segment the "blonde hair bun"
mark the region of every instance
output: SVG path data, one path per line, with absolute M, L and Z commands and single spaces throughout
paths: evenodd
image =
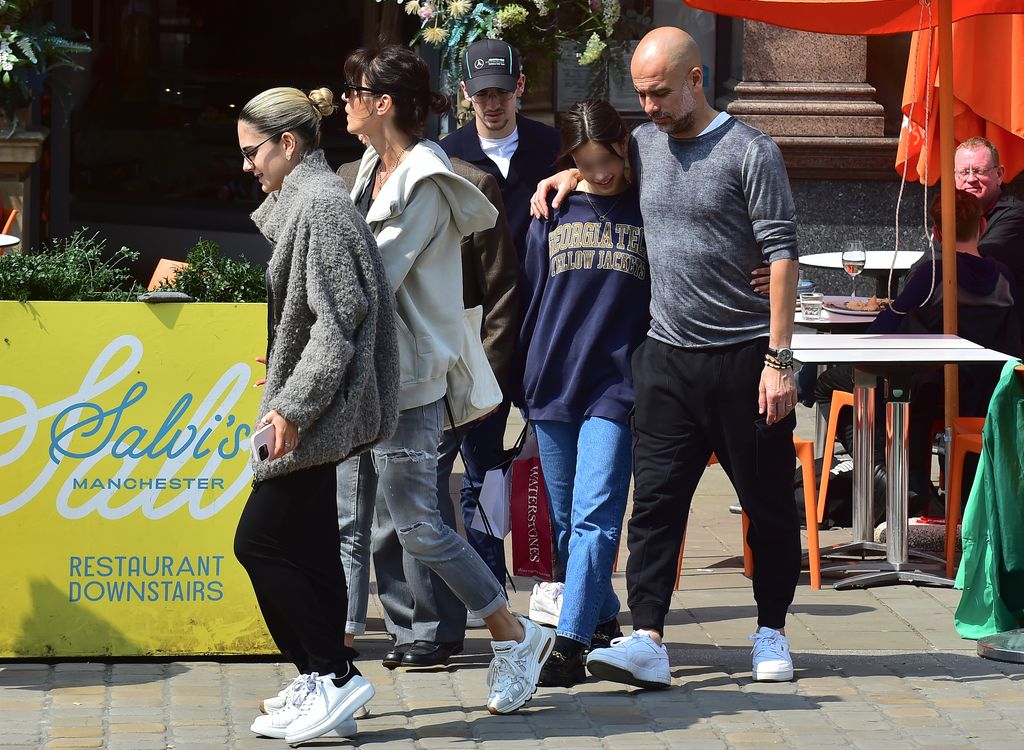
M 310 92 L 308 97 L 320 117 L 327 117 L 333 114 L 338 108 L 334 103 L 334 95 L 332 91 L 325 87 L 321 87 Z

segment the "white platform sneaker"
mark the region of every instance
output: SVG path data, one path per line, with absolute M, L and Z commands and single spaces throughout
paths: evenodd
M 664 645 L 657 643 L 645 630 L 634 630 L 630 636 L 612 639 L 610 647 L 593 650 L 587 656 L 587 669 L 598 678 L 649 689 L 663 689 L 671 686 L 671 678 L 668 653 Z
M 757 632 L 749 637 L 754 643 L 752 650 L 752 676 L 755 681 L 780 682 L 792 680 L 794 675 L 793 664 L 789 648 L 788 640 L 785 635 L 778 631 L 767 627 L 760 627 Z
M 564 583 L 554 582 L 541 582 L 534 585 L 529 602 L 529 618 L 534 622 L 553 627 L 557 627 L 563 602 Z

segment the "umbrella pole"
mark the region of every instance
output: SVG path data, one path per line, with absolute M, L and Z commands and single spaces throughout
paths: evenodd
M 954 80 L 952 54 L 952 0 L 938 0 L 938 22 L 937 26 L 939 58 L 939 125 L 941 177 L 943 300 L 943 321 L 945 334 L 957 334 L 957 304 L 955 200 L 954 150 L 953 84 Z M 957 369 L 956 365 L 946 365 L 945 370 L 945 424 L 949 435 L 953 421 L 959 415 L 959 401 Z

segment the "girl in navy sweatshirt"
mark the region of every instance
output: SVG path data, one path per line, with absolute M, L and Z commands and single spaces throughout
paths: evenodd
M 523 371 L 523 401 L 537 436 L 559 559 L 559 583 L 538 584 L 531 599 L 530 617 L 558 627 L 555 647 L 542 672 L 540 684 L 569 687 L 585 679 L 585 655 L 588 648 L 609 645 L 610 639 L 621 634 L 616 618 L 620 603 L 611 586 L 611 570 L 618 544 L 631 476 L 631 437 L 628 417 L 635 401 L 629 359 L 649 329 L 650 281 L 637 189 L 628 180 L 628 132 L 618 112 L 605 100 L 590 100 L 575 104 L 563 117 L 561 161 L 580 170 L 582 180 L 548 220 L 533 219 L 528 235 L 523 266 L 524 321 L 519 342 Z

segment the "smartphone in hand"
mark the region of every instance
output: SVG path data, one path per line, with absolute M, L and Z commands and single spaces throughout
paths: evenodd
M 276 440 L 276 430 L 272 423 L 266 425 L 255 432 L 250 439 L 251 450 L 255 461 L 261 463 L 268 462 L 273 454 Z

